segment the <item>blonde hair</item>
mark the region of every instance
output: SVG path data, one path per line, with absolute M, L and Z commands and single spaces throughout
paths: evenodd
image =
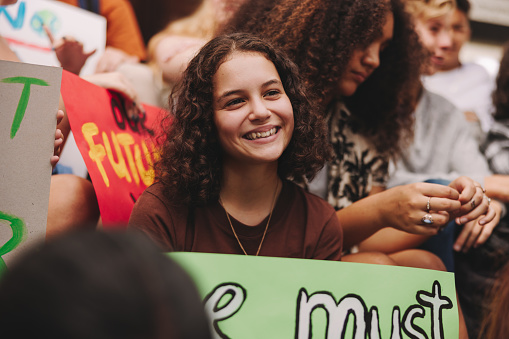
M 155 54 L 155 49 L 162 39 L 168 36 L 173 35 L 185 36 L 193 38 L 197 38 L 209 40 L 213 37 L 217 28 L 215 13 L 216 13 L 211 1 L 205 0 L 195 12 L 191 15 L 172 22 L 166 26 L 163 30 L 158 33 L 151 38 L 148 44 L 148 60 L 150 61 L 154 60 Z
M 427 20 L 439 17 L 453 11 L 456 7 L 456 0 L 403 0 L 405 6 L 405 10 L 409 13 L 416 19 Z

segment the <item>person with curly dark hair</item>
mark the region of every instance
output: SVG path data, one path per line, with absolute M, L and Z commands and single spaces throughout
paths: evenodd
M 379 230 L 392 227 L 412 233 L 434 235 L 455 215 L 471 220 L 486 212 L 486 205 L 466 205 L 469 201 L 482 202 L 482 192 L 476 190 L 474 181 L 463 176 L 455 180 L 448 186 L 422 183 L 401 186 L 386 190 L 389 160 L 399 157 L 412 138 L 413 112 L 419 87 L 420 66 L 425 57 L 408 14 L 400 0 L 281 0 L 276 1 L 248 1 L 237 13 L 234 19 L 226 26 L 225 31 L 251 32 L 268 39 L 285 50 L 298 65 L 307 83 L 319 100 L 319 108 L 329 121 L 330 139 L 336 156 L 311 184 L 312 190 L 329 201 L 338 210 L 337 214 L 344 230 L 344 244 L 347 249 L 361 242 Z M 399 247 L 398 238 L 386 244 L 394 246 L 386 252 L 390 253 L 409 248 L 406 235 L 404 245 Z M 433 209 L 428 208 L 428 201 L 433 197 Z
M 234 34 L 215 38 L 205 45 L 189 64 L 178 87 L 170 98 L 173 114 L 167 117 L 163 124 L 164 135 L 160 158 L 156 165 L 156 182 L 143 193 L 134 207 L 129 223 L 130 227 L 142 229 L 164 250 L 187 251 L 340 260 L 342 245 L 342 231 L 333 208 L 323 200 L 307 192 L 289 180 L 300 182 L 311 179 L 329 158 L 331 153 L 324 122 L 307 97 L 304 85 L 298 75 L 297 68 L 286 55 L 260 39 L 248 34 Z

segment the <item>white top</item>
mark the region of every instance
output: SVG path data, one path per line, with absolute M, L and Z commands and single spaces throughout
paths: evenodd
M 453 180 L 462 175 L 469 176 L 484 186 L 484 177 L 491 175 L 487 161 L 479 149 L 477 142 L 474 138 L 462 113 L 450 102 L 437 94 L 424 90 L 415 111 L 415 119 L 413 144 L 406 149 L 396 165 L 391 162 L 389 169 L 390 176 L 389 181 L 389 187 L 405 184 L 420 182 L 430 179 L 436 179 Z
M 495 87 L 495 81 L 489 74 L 485 68 L 475 63 L 465 63 L 459 67 L 448 71 L 438 72 L 430 76 L 422 76 L 424 86 L 430 91 L 438 94 L 446 98 L 459 108 L 463 112 L 470 111 L 475 113 L 479 119 L 482 130 L 486 133 L 490 128 L 493 121 L 492 115 L 493 109 L 491 95 Z

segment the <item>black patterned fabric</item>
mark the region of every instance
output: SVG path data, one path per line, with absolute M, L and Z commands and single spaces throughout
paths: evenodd
M 378 153 L 375 148 L 369 140 L 360 134 L 356 132 L 351 123 L 351 114 L 345 106 L 340 102 L 335 102 L 330 106 L 329 113 L 330 138 L 335 155 L 335 159 L 328 164 L 328 186 L 327 201 L 337 210 L 341 209 L 367 196 L 370 192 L 373 186 L 386 186 L 388 178 L 388 159 Z

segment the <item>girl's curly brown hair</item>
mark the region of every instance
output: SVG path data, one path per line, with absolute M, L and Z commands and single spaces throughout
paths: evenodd
M 496 81 L 496 89 L 493 93 L 492 97 L 495 110 L 494 116 L 495 120 L 505 120 L 509 119 L 509 41 L 504 46 L 504 50 L 502 60 L 501 58 L 500 66 Z
M 420 66 L 423 60 L 423 52 L 409 16 L 405 13 L 401 0 L 248 0 L 224 30 L 226 32 L 248 32 L 256 34 L 283 48 L 297 64 L 309 88 L 313 89 L 318 98 L 324 113 L 326 104 L 334 97 L 338 95 L 338 84 L 354 50 L 367 46 L 381 34 L 388 9 L 394 13 L 394 34 L 392 42 L 380 55 L 380 65 L 370 77 L 360 86 L 352 97 L 344 99 L 352 113 L 357 130 L 372 141 L 378 151 L 388 155 L 397 156 L 406 142 L 412 137 L 413 111 L 415 107 L 415 99 L 419 83 Z
M 327 139 L 326 127 L 323 119 L 312 105 L 306 93 L 304 82 L 299 78 L 297 67 L 285 54 L 268 43 L 250 34 L 233 34 L 217 37 L 207 43 L 190 62 L 180 83 L 170 97 L 170 106 L 174 113 L 163 120 L 162 148 L 159 161 L 155 165 L 157 180 L 163 183 L 165 195 L 171 200 L 178 203 L 200 205 L 208 203 L 218 199 L 222 178 L 222 152 L 213 118 L 213 78 L 220 65 L 230 56 L 235 53 L 259 53 L 273 63 L 281 79 L 285 91 L 291 102 L 294 116 L 294 129 L 291 141 L 280 158 L 278 164 L 278 173 L 281 178 L 301 182 L 306 178 L 310 180 L 323 166 L 326 161 L 330 159 L 331 149 Z

